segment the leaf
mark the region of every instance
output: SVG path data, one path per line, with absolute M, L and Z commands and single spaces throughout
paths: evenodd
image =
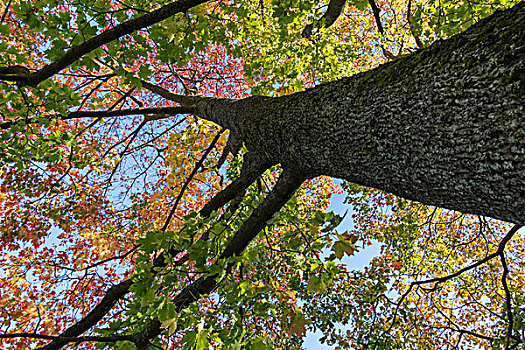
M 251 342 L 251 346 L 250 350 L 266 350 L 267 348 L 266 344 L 264 343 L 264 339 L 261 337 L 257 337 Z
M 208 337 L 208 334 L 206 328 L 199 333 L 197 338 L 196 343 L 195 349 L 198 350 L 202 350 L 209 349 L 210 345 Z
M 337 258 L 340 259 L 345 255 L 352 256 L 357 250 L 353 244 L 343 241 L 338 241 L 336 242 L 335 242 L 331 249 L 334 253 Z
M 306 334 L 306 327 L 307 325 L 312 323 L 312 321 L 311 320 L 307 320 L 302 313 L 295 313 L 292 322 L 289 326 L 287 333 L 289 336 L 296 335 L 300 338 L 303 338 Z
M 322 274 L 321 277 L 313 276 L 311 276 L 308 282 L 307 289 L 307 290 L 310 294 L 319 293 L 321 294 L 327 291 L 327 285 L 323 279 Z
M 251 282 L 246 280 L 239 283 L 238 287 L 239 289 L 238 296 L 244 295 L 247 290 Z
M 335 242 L 331 249 L 334 253 L 337 258 L 340 259 L 345 255 L 351 256 L 358 251 L 354 244 L 358 238 L 357 236 L 351 235 L 347 232 L 340 235 L 336 234 L 339 241 Z
M 166 329 L 168 329 L 168 334 L 170 335 L 174 334 L 176 329 L 177 329 L 178 315 L 177 317 L 164 320 L 161 324 L 161 328 Z

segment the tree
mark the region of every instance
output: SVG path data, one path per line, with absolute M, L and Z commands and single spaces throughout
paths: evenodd
M 492 13 L 493 8 L 511 3 L 431 5 L 425 2 L 330 2 L 322 15 L 313 3 L 247 2 L 242 4 L 188 0 L 156 5 L 133 2 L 57 3 L 53 1 L 4 4 L 0 31 L 7 40 L 2 43 L 3 160 L 2 185 L 4 260 L 3 290 L 12 290 L 12 296 L 0 294 L 6 322 L 5 344 L 20 348 L 34 342 L 43 349 L 58 349 L 76 342 L 88 348 L 94 342 L 118 347 L 185 346 L 200 349 L 211 347 L 237 348 L 298 347 L 307 327 L 316 325 L 342 347 L 359 346 L 376 348 L 437 347 L 445 338 L 451 347 L 463 341 L 487 347 L 517 348 L 523 343 L 523 298 L 519 282 L 522 270 L 519 228 L 525 219 L 524 35 L 525 4 Z M 334 231 L 341 218 L 323 211 L 336 186 L 324 175 L 345 179 L 359 229 L 339 234 Z M 374 239 L 383 241 L 383 252 L 366 271 L 351 274 L 335 262 Z M 370 38 L 364 45 L 374 59 L 367 59 L 344 33 L 345 18 L 364 12 L 376 27 L 349 25 L 381 39 L 374 47 Z M 336 321 L 352 323 L 355 332 L 344 337 L 330 330 Z M 495 318 L 459 322 L 464 310 Z M 491 267 L 480 284 L 473 280 L 479 266 Z M 353 74 L 376 64 L 378 55 L 391 61 L 364 72 Z M 516 224 L 513 228 L 481 215 Z M 411 345 L 402 344 L 402 334 L 412 340 Z M 311 305 L 300 306 L 297 300 L 311 300 Z M 404 16 L 393 32 L 397 14 Z M 38 304 L 47 293 L 52 300 Z

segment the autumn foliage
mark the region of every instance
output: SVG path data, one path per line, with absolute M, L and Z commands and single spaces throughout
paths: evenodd
M 234 1 L 184 2 L 180 10 L 163 21 L 137 29 L 87 51 L 48 78 L 36 82 L 29 78 L 79 45 L 132 20 L 152 13 L 169 3 L 138 1 L 3 1 L 0 5 L 0 148 L 0 343 L 3 349 L 115 348 L 210 349 L 300 349 L 307 330 L 323 332 L 323 340 L 340 348 L 394 349 L 521 348 L 525 334 L 524 235 L 506 223 L 426 206 L 375 190 L 323 177 L 307 180 L 293 189 L 290 200 L 269 217 L 267 225 L 243 248 L 231 248 L 235 239 L 287 173 L 274 163 L 263 169 L 249 162 L 250 154 L 230 131 L 204 120 L 165 95 L 172 92 L 181 99 L 202 96 L 237 99 L 255 95 L 279 96 L 362 71 L 418 50 L 436 40 L 449 37 L 496 10 L 511 6 L 513 1 L 462 2 L 409 0 L 349 1 L 335 24 L 326 29 L 318 23 L 329 2 Z M 345 193 L 352 227 L 338 227 L 342 217 L 328 211 L 331 195 Z M 354 255 L 372 244 L 381 250 L 364 269 L 351 269 Z M 314 33 L 307 39 L 302 33 L 305 26 L 314 22 Z M 18 66 L 29 68 L 15 72 L 1 68 Z M 245 181 L 242 174 L 252 171 L 253 177 Z

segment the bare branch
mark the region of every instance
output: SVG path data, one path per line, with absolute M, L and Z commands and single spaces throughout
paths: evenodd
M 67 120 L 87 118 L 105 118 L 126 116 L 135 115 L 146 115 L 145 121 L 151 121 L 166 118 L 178 114 L 191 114 L 195 112 L 195 108 L 192 106 L 175 106 L 173 107 L 146 107 L 129 109 L 98 111 L 80 111 L 72 112 L 66 115 L 51 115 L 45 116 L 46 119 L 51 120 Z M 25 120 L 14 120 L 1 123 L 0 125 L 0 129 L 7 129 L 21 121 L 26 122 Z
M 151 83 L 146 81 L 140 80 L 143 87 L 152 92 L 167 99 L 181 104 L 182 105 L 193 105 L 198 97 L 194 96 L 187 96 L 173 93 L 162 87 Z
M 380 10 L 374 0 L 368 0 L 370 6 L 373 12 L 376 24 L 378 28 L 378 32 L 382 35 L 384 34 L 384 30 L 380 16 Z
M 374 0 L 368 0 L 370 6 L 372 10 L 374 17 L 378 30 L 382 37 L 385 33 L 384 32 L 384 28 L 382 23 L 380 15 L 380 11 L 381 11 Z M 397 59 L 396 55 L 395 55 L 385 48 L 383 44 L 381 42 L 381 49 L 385 57 L 391 60 Z
M 5 21 L 5 17 L 6 18 L 10 8 L 12 1 L 13 0 L 9 0 L 5 7 L 4 12 L 0 20 L 0 24 L 1 24 Z
M 198 171 L 209 154 L 213 149 L 218 141 L 224 130 L 220 130 L 222 131 L 218 132 L 208 147 L 202 155 L 200 159 L 194 167 L 192 171 L 184 183 L 178 195 L 174 204 L 171 209 L 165 222 L 161 230 L 164 231 L 167 229 L 173 216 L 174 215 L 180 201 L 190 183 L 195 175 Z

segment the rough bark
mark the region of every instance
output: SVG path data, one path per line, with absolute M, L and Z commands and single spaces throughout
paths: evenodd
M 246 167 L 240 179 L 207 204 L 202 213 L 209 213 L 234 198 L 237 191 L 242 191 L 267 166 L 277 163 L 284 165 L 285 173 L 272 192 L 243 225 L 222 253 L 221 258 L 239 255 L 275 213 L 292 195 L 303 179 L 323 174 L 378 188 L 426 204 L 493 217 L 520 224 L 525 224 L 525 84 L 525 2 L 512 9 L 498 13 L 472 27 L 467 31 L 446 41 L 438 42 L 425 50 L 370 71 L 281 98 L 253 97 L 238 101 L 198 98 L 191 99 L 200 115 L 231 130 L 235 138 L 243 141 L 250 151 L 252 167 Z M 58 349 L 96 324 L 129 289 L 129 280 L 112 288 L 93 311 L 44 348 Z M 181 308 L 214 290 L 217 284 L 214 275 L 200 279 L 183 290 L 173 301 Z M 140 332 L 120 338 L 134 341 L 140 347 L 148 348 L 151 340 L 161 332 L 160 323 L 155 319 Z M 186 100 L 172 94 L 166 96 L 185 105 Z M 145 113 L 144 108 L 123 113 Z M 195 4 L 200 1 L 189 0 L 183 3 Z M 157 88 L 151 84 L 146 87 L 153 91 Z
M 525 2 L 511 9 L 497 13 L 473 26 L 466 31 L 447 40 L 437 42 L 427 49 L 364 73 L 315 87 L 306 91 L 279 98 L 253 97 L 237 101 L 204 99 L 197 105 L 200 115 L 229 129 L 246 144 L 249 150 L 272 162 L 292 164 L 305 175 L 311 177 L 323 174 L 345 179 L 354 183 L 378 188 L 425 204 L 492 217 L 520 224 L 525 224 L 525 81 Z

